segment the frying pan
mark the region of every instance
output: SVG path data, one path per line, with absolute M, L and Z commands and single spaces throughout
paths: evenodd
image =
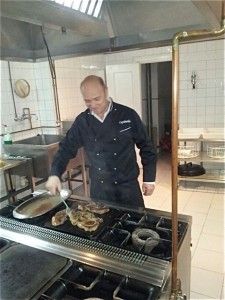
M 55 208 L 60 204 L 62 203 L 62 199 L 61 199 L 60 195 L 52 195 L 47 191 L 41 192 L 43 193 L 38 193 L 38 191 L 34 192 L 35 196 L 31 199 L 29 199 L 26 201 L 17 206 L 13 211 L 13 217 L 19 219 L 30 219 L 35 218 L 41 216 Z M 68 197 L 68 199 L 70 195 L 69 193 Z

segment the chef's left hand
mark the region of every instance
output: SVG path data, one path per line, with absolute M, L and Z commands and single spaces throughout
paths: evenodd
M 142 189 L 143 193 L 145 196 L 149 196 L 152 195 L 153 192 L 155 188 L 155 184 L 143 183 L 142 185 Z

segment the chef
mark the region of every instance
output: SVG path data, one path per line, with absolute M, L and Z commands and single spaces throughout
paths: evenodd
M 115 205 L 119 205 L 131 208 L 145 207 L 142 194 L 147 195 L 151 195 L 155 188 L 156 164 L 156 155 L 145 128 L 139 116 L 133 109 L 117 103 L 108 97 L 108 93 L 106 85 L 101 77 L 90 75 L 83 80 L 80 86 L 81 92 L 87 108 L 86 110 L 77 116 L 72 126 L 67 133 L 65 138 L 60 142 L 58 151 L 55 156 L 52 164 L 51 173 L 46 185 L 47 189 L 54 195 L 61 190 L 61 185 L 60 178 L 66 168 L 68 161 L 75 156 L 80 147 L 84 147 L 87 156 L 90 163 L 90 176 L 91 184 L 90 193 L 91 197 L 109 202 Z M 136 159 L 135 144 L 140 150 L 141 161 L 143 166 L 143 176 L 142 193 L 137 179 L 139 174 L 139 168 Z

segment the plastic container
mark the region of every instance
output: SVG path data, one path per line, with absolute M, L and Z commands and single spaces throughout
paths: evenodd
M 4 125 L 4 129 L 5 131 L 3 139 L 3 143 L 6 144 L 12 144 L 12 137 L 10 133 L 9 134 L 7 125 Z

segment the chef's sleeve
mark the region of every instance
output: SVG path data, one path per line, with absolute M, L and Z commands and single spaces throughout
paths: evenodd
M 74 158 L 76 155 L 79 148 L 82 147 L 82 137 L 79 128 L 79 121 L 77 118 L 67 133 L 65 137 L 59 144 L 59 148 L 57 152 L 54 157 L 51 169 L 50 175 L 55 175 L 59 177 L 63 174 L 70 159 Z
M 143 167 L 143 182 L 155 182 L 156 172 L 156 152 L 150 139 L 147 133 L 145 126 L 141 120 L 138 114 L 134 111 L 133 112 L 133 117 L 134 121 L 133 132 L 134 141 L 137 147 L 140 151 L 139 153 L 141 158 L 141 162 Z

